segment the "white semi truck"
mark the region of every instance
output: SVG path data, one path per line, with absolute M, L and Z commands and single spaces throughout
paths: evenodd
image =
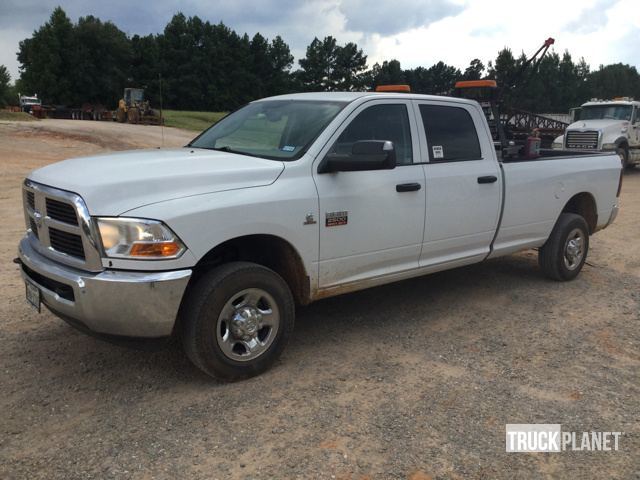
M 555 139 L 552 148 L 559 149 L 590 151 L 603 151 L 616 152 L 620 157 L 624 168 L 630 168 L 640 163 L 640 102 L 628 97 L 618 97 L 611 100 L 605 100 L 593 99 L 574 110 L 575 121 L 566 129 L 565 134 Z

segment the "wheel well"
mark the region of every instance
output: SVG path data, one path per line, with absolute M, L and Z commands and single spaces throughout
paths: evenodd
M 310 303 L 310 281 L 301 258 L 295 248 L 288 242 L 277 236 L 260 234 L 240 237 L 226 241 L 210 250 L 195 266 L 191 282 L 195 282 L 202 274 L 219 265 L 234 261 L 249 261 L 267 267 L 279 274 L 289 286 L 297 303 L 304 305 Z
M 589 228 L 589 233 L 591 234 L 595 232 L 597 224 L 597 209 L 595 200 L 591 194 L 586 192 L 582 192 L 573 196 L 566 204 L 562 211 L 564 213 L 574 213 L 582 216 L 585 220 Z

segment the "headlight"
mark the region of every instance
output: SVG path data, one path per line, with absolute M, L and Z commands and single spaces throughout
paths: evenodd
M 560 150 L 563 149 L 563 144 L 560 142 L 555 142 L 555 140 L 552 144 L 552 149 Z
M 184 245 L 172 231 L 160 221 L 143 219 L 127 218 L 97 218 L 97 222 L 105 255 L 112 258 L 142 259 L 153 260 L 178 258 L 186 249 Z

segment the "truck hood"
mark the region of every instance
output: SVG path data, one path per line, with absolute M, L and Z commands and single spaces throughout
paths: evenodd
M 602 119 L 600 120 L 580 120 L 569 125 L 568 130 L 580 130 L 587 129 L 605 131 L 615 131 L 620 132 L 624 127 L 628 127 L 629 123 L 628 121 L 618 120 L 612 120 Z
M 224 152 L 185 147 L 178 149 L 160 149 L 123 152 L 71 159 L 50 165 L 32 172 L 28 178 L 36 182 L 79 194 L 85 201 L 91 215 L 118 215 L 134 208 L 162 201 L 202 194 L 268 185 L 274 182 L 285 168 L 283 162 Z

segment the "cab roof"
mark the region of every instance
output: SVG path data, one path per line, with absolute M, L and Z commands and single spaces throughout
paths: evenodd
M 339 102 L 350 103 L 360 99 L 368 98 L 369 99 L 406 99 L 442 101 L 470 104 L 476 104 L 475 100 L 471 100 L 455 97 L 428 95 L 408 93 L 374 92 L 370 91 L 368 92 L 313 92 L 288 94 L 260 99 L 255 101 L 285 100 L 318 101 L 335 101 Z

